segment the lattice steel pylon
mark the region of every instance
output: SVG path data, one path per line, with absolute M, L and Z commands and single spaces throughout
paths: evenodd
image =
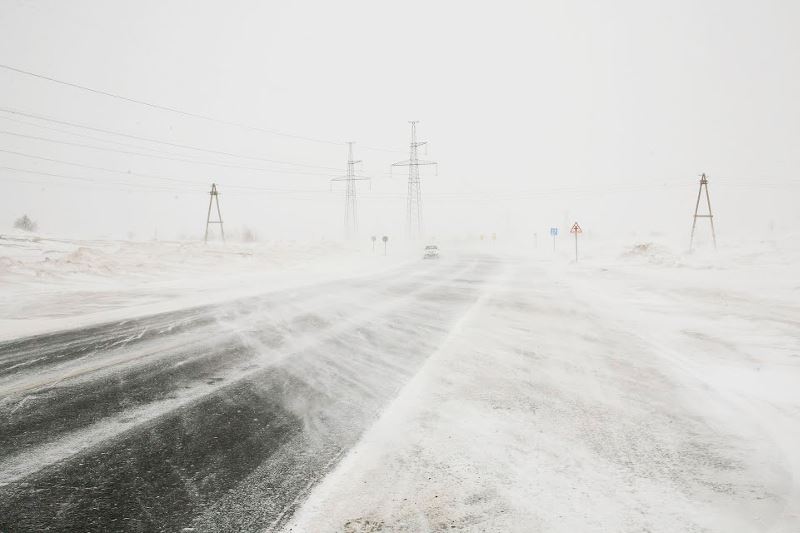
M 715 250 L 717 246 L 713 217 L 708 189 L 708 180 L 704 172 L 701 177 L 694 215 L 690 241 L 690 251 L 693 246 L 693 242 L 697 220 L 699 218 L 708 218 L 710 222 L 713 242 Z M 707 202 L 708 214 L 698 214 L 702 193 L 705 187 L 705 194 Z
M 421 160 L 418 159 L 418 148 L 427 144 L 428 141 L 418 142 L 416 136 L 416 124 L 420 121 L 408 121 L 411 125 L 411 139 L 409 156 L 408 160 L 397 162 L 391 166 L 409 166 L 407 201 L 407 234 L 409 238 L 414 239 L 422 236 L 423 225 L 422 212 L 422 201 L 419 171 L 419 166 L 424 165 L 437 165 L 437 162 Z
M 345 235 L 348 239 L 356 236 L 358 232 L 358 218 L 356 194 L 356 181 L 368 181 L 372 178 L 361 176 L 357 176 L 355 172 L 355 165 L 363 161 L 353 159 L 353 146 L 354 142 L 347 142 L 348 146 L 348 158 L 346 175 L 341 177 L 332 178 L 330 182 L 340 181 L 344 181 L 346 185 L 345 196 L 345 212 L 344 217 Z
M 225 242 L 225 239 L 223 225 L 219 203 L 219 194 L 215 183 L 212 183 L 210 194 L 210 198 L 207 216 L 207 221 L 204 239 L 204 243 L 207 243 L 210 224 L 219 224 L 222 241 Z M 218 216 L 216 221 L 211 220 L 212 203 L 216 202 L 216 205 Z

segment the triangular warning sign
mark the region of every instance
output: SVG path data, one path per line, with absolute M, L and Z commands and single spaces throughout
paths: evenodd
M 573 226 L 571 228 L 570 233 L 582 233 L 582 230 L 577 222 L 575 222 Z

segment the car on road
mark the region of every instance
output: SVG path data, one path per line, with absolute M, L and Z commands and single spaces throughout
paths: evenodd
M 437 245 L 427 245 L 425 248 L 423 258 L 426 259 L 439 259 L 439 249 Z

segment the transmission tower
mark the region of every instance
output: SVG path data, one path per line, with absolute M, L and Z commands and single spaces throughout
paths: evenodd
M 713 217 L 708 189 L 708 179 L 704 172 L 701 176 L 700 184 L 698 193 L 693 221 L 690 243 L 690 250 L 692 249 L 695 230 L 698 218 L 708 218 L 710 222 L 713 242 L 716 250 L 716 241 Z M 705 195 L 707 202 L 708 214 L 699 214 L 699 207 L 702 194 L 705 188 Z
M 360 160 L 354 160 L 353 151 L 353 146 L 354 142 L 347 142 L 348 146 L 348 151 L 347 172 L 345 176 L 334 178 L 330 182 L 339 181 L 344 181 L 346 186 L 345 195 L 345 212 L 344 217 L 345 235 L 348 239 L 356 236 L 358 231 L 358 220 L 356 194 L 356 181 L 363 181 L 370 180 L 370 177 L 357 176 L 355 172 L 355 164 L 363 162 Z
M 222 218 L 219 203 L 219 194 L 215 183 L 212 183 L 210 194 L 210 198 L 207 216 L 207 221 L 204 240 L 204 243 L 207 243 L 210 224 L 219 224 L 222 240 L 224 243 L 225 241 Z M 212 203 L 216 203 L 216 206 L 218 215 L 217 220 L 211 220 Z
M 409 156 L 408 160 L 398 162 L 393 164 L 392 167 L 399 166 L 409 166 L 408 180 L 407 203 L 407 233 L 410 239 L 418 238 L 422 236 L 422 202 L 419 171 L 419 166 L 424 165 L 437 165 L 437 163 L 432 161 L 419 160 L 418 155 L 418 148 L 427 144 L 428 141 L 418 142 L 416 136 L 416 124 L 420 121 L 408 121 L 411 125 L 411 139 Z

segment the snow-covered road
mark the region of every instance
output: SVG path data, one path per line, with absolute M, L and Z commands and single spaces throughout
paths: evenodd
M 484 290 L 481 298 L 362 440 L 309 497 L 284 532 L 463 531 L 521 532 L 632 531 L 800 532 L 800 304 L 796 279 L 780 260 L 767 266 L 714 257 L 697 269 L 590 262 L 565 266 L 548 261 L 505 261 L 503 275 Z
M 0 344 L 0 531 L 59 530 L 360 532 L 377 531 L 800 531 L 800 393 L 800 307 L 795 289 L 753 292 L 730 276 L 710 278 L 663 268 L 605 268 L 592 263 L 567 265 L 512 255 L 467 253 L 435 261 L 410 263 L 380 273 L 263 294 L 237 300 Z

